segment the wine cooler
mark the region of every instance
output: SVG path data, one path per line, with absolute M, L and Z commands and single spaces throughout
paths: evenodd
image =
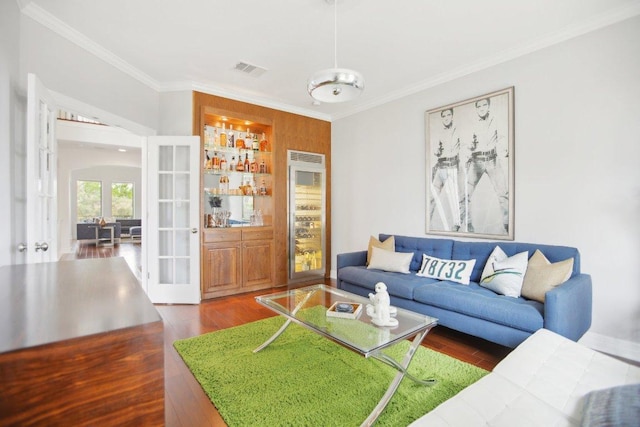
M 322 278 L 325 274 L 326 214 L 326 199 L 325 156 L 321 154 L 288 150 L 288 196 L 289 246 L 289 280 L 294 281 L 310 280 L 314 277 Z

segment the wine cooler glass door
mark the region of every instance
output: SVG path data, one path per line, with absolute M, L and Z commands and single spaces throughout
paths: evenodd
M 290 198 L 289 215 L 290 261 L 290 279 L 307 279 L 313 276 L 323 276 L 325 271 L 325 181 L 324 170 L 314 170 L 310 168 L 291 166 L 289 172 L 289 194 Z

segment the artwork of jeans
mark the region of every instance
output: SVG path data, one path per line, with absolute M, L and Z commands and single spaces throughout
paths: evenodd
M 427 197 L 426 234 L 464 235 L 496 239 L 513 240 L 514 132 L 513 123 L 514 87 L 502 90 L 427 111 L 425 116 L 427 161 L 426 192 Z

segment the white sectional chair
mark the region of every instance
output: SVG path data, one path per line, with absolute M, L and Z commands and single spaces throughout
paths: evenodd
M 462 391 L 413 423 L 411 427 L 465 426 L 509 426 L 578 426 L 582 424 L 609 425 L 633 425 L 620 420 L 609 424 L 598 422 L 587 422 L 602 416 L 627 417 L 636 417 L 640 416 L 640 387 L 613 390 L 625 390 L 624 403 L 611 398 L 611 389 L 618 386 L 640 383 L 640 368 L 595 351 L 545 329 L 540 329 L 521 344 L 496 366 L 493 372 Z M 603 406 L 600 396 L 606 394 L 609 399 Z

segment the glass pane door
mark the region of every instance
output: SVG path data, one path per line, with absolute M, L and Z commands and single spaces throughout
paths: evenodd
M 150 137 L 149 142 L 149 201 L 150 211 L 148 223 L 149 235 L 148 263 L 149 267 L 148 293 L 152 302 L 163 303 L 198 303 L 200 299 L 199 284 L 199 237 L 198 233 L 199 213 L 199 141 L 197 137 Z
M 324 239 L 325 233 L 324 172 L 291 167 L 290 181 L 290 209 L 291 215 L 290 238 L 293 239 L 292 246 L 291 274 L 292 278 L 323 274 L 324 270 Z

